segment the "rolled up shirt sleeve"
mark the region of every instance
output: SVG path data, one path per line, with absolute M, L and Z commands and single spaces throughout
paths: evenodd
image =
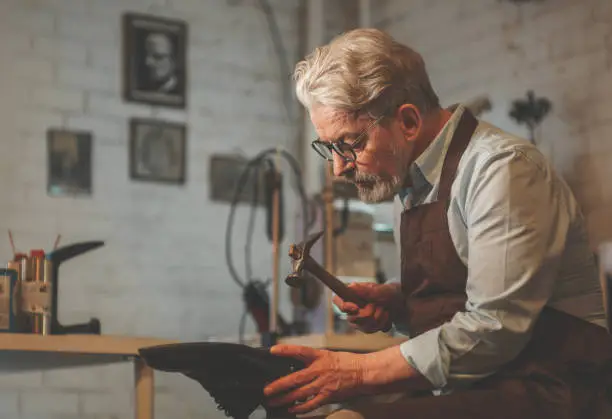
M 468 384 L 491 374 L 518 355 L 528 341 L 533 324 L 551 296 L 570 221 L 570 217 L 563 202 L 565 195 L 558 193 L 557 180 L 538 154 L 530 154 L 518 147 L 505 152 L 489 156 L 476 166 L 463 192 L 465 200 L 463 215 L 467 230 L 468 256 L 467 302 L 465 311 L 457 313 L 449 322 L 406 341 L 400 346 L 403 356 L 439 389 Z

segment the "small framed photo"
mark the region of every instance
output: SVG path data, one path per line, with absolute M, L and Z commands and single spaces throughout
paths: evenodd
M 132 179 L 155 182 L 179 184 L 184 184 L 186 176 L 186 125 L 144 118 L 132 118 L 130 122 L 130 174 Z
M 186 88 L 188 79 L 187 64 L 187 45 L 188 33 L 187 24 L 183 21 L 135 13 L 126 13 L 123 17 L 123 64 L 124 68 L 123 85 L 123 94 L 126 101 L 176 108 L 185 108 L 187 103 Z
M 84 196 L 91 195 L 92 191 L 92 133 L 83 131 L 73 131 L 51 128 L 47 132 L 48 175 L 47 180 L 47 193 L 52 196 Z

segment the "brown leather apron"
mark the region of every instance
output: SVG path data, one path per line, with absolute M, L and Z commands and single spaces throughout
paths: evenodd
M 531 341 L 520 355 L 496 374 L 479 382 L 469 389 L 457 391 L 447 396 L 425 397 L 402 402 L 408 410 L 403 413 L 399 405 L 379 408 L 376 417 L 447 418 L 527 418 L 536 417 L 590 418 L 605 387 L 608 365 L 606 361 L 612 358 L 612 338 L 604 328 L 547 307 L 537 322 Z M 407 325 L 412 334 L 416 335 L 449 321 L 456 312 L 465 310 L 467 277 L 467 269 L 457 254 L 450 235 L 447 216 L 451 188 L 459 162 L 477 126 L 477 120 L 466 110 L 456 129 L 443 164 L 437 201 L 404 211 L 401 218 L 401 266 L 402 290 L 406 297 Z M 392 409 L 386 416 L 385 409 Z

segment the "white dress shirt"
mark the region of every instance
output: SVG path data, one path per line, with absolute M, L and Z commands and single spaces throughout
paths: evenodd
M 477 128 L 459 163 L 457 176 L 452 186 L 448 216 L 450 233 L 458 255 L 468 268 L 467 291 L 468 300 L 464 312 L 457 313 L 449 322 L 408 340 L 400 346 L 403 356 L 442 392 L 465 385 L 495 372 L 500 366 L 514 358 L 527 343 L 530 331 L 541 309 L 547 304 L 605 327 L 603 299 L 594 255 L 589 246 L 583 217 L 570 189 L 537 148 L 526 140 L 514 136 L 480 120 Z M 464 107 L 459 106 L 438 136 L 411 167 L 413 187 L 395 198 L 395 242 L 400 244 L 399 229 L 401 212 L 406 208 L 436 201 L 441 171 L 447 149 Z M 398 329 L 409 335 L 409 331 L 396 324 Z

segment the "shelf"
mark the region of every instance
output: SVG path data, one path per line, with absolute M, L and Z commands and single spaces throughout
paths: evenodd
M 7 334 L 0 334 L 0 351 L 45 352 L 55 352 L 67 354 L 100 355 L 137 356 L 139 348 L 168 344 L 180 343 L 180 341 L 154 338 L 101 335 L 55 335 L 45 336 L 34 334 Z M 317 334 L 294 336 L 279 339 L 279 343 L 300 345 L 321 348 L 362 352 L 380 350 L 403 342 L 407 338 L 392 337 L 382 333 L 369 334 L 358 333 L 346 335 L 336 334 L 331 335 Z
M 50 335 L 46 336 L 35 334 L 2 333 L 0 336 L 0 351 L 21 351 L 44 352 L 56 352 L 82 354 L 89 354 L 135 356 L 140 348 L 151 346 L 174 343 L 178 343 L 178 341 L 167 340 L 152 338 L 130 337 L 106 335 Z

